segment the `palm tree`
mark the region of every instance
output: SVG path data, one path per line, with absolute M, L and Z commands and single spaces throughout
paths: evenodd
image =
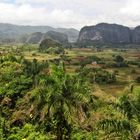
M 79 79 L 78 75 L 71 75 L 66 73 L 65 70 L 64 65 L 59 67 L 53 66 L 53 67 L 49 77 L 47 79 L 45 83 L 48 91 L 47 96 L 48 111 L 47 114 L 50 117 L 54 117 L 57 122 L 56 125 L 56 130 L 57 140 L 70 139 L 70 133 L 71 131 L 68 119 L 71 118 L 71 114 L 75 111 L 81 108 L 82 104 L 86 103 L 88 100 L 88 96 L 87 94 L 89 91 L 87 87 L 85 82 L 80 78 Z
M 59 66 L 53 65 L 48 75 L 45 75 L 39 79 L 39 84 L 26 95 L 24 100 L 26 100 L 22 106 L 24 108 L 29 111 L 27 112 L 30 118 L 32 123 L 39 121 L 44 127 L 44 123 L 47 122 L 45 130 L 48 132 L 49 131 L 53 129 L 56 132 L 57 140 L 70 139 L 71 129 L 71 122 L 75 120 L 73 118 L 75 114 L 80 117 L 76 119 L 78 120 L 81 116 L 81 112 L 84 114 L 82 114 L 85 118 L 85 115 L 82 107 L 86 105 L 89 100 L 90 95 L 88 97 L 89 89 L 86 82 L 78 75 L 73 75 L 67 74 L 65 69 L 64 62 L 63 64 Z M 52 122 L 54 121 L 55 123 Z M 47 128 L 50 127 L 49 129 Z
M 38 76 L 42 70 L 48 67 L 48 62 L 46 61 L 38 62 L 38 60 L 37 59 L 33 59 L 33 61 L 31 62 L 25 59 L 24 60 L 23 58 L 22 63 L 24 67 L 24 73 L 28 76 L 32 77 L 34 87 L 36 87 L 38 83 L 37 84 L 38 80 L 39 76 Z
M 139 90 L 135 93 L 134 91 L 133 95 L 130 91 L 127 93 L 126 93 L 120 97 L 117 101 L 117 102 L 112 103 L 112 107 L 113 107 L 115 112 L 115 116 L 113 119 L 113 115 L 111 115 L 111 117 L 104 118 L 103 120 L 99 122 L 99 128 L 100 128 L 106 131 L 110 132 L 110 134 L 114 133 L 115 134 L 118 136 L 118 133 L 122 139 L 123 136 L 126 139 L 140 139 L 138 138 L 140 135 L 140 114 L 140 94 L 139 96 L 140 91 Z M 120 114 L 122 115 L 117 115 Z M 114 113 L 110 113 L 112 114 Z

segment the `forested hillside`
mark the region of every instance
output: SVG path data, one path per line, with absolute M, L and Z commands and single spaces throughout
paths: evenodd
M 68 36 L 69 42 L 76 42 L 78 38 L 79 31 L 75 29 L 71 28 L 70 29 L 64 28 L 55 28 L 48 26 L 25 26 L 9 24 L 4 23 L 0 23 L 0 44 L 1 42 L 4 43 L 18 42 L 22 43 L 24 39 L 27 39 L 30 34 L 37 32 L 45 33 L 49 31 L 53 31 L 66 34 Z

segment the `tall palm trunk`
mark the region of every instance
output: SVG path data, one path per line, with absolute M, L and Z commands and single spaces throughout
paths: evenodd
M 57 128 L 57 140 L 63 140 L 63 131 L 62 133 L 63 130 L 61 125 L 60 124 Z
M 58 113 L 59 123 L 58 121 L 57 128 L 57 140 L 63 140 L 63 121 L 64 117 L 63 112 L 63 101 L 60 102 L 60 107 Z

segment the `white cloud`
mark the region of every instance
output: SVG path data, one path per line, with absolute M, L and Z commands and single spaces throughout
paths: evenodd
M 0 22 L 10 23 L 17 24 L 34 25 L 50 25 L 56 27 L 76 27 L 78 28 L 80 24 L 80 27 L 82 22 L 83 24 L 83 21 L 86 21 L 86 18 L 76 14 L 71 10 L 67 10 L 55 9 L 52 11 L 48 11 L 46 8 L 42 7 L 34 7 L 29 4 L 15 5 L 14 4 L 0 3 Z
M 33 4 L 37 3 L 38 4 L 43 4 L 48 2 L 48 0 L 15 0 L 15 3 L 19 4 L 23 4 L 28 3 Z
M 139 24 L 140 22 L 140 1 L 138 0 L 0 0 L 0 22 L 4 22 L 16 24 L 33 25 L 48 25 L 56 27 L 72 27 L 79 28 L 79 30 L 82 26 L 95 24 L 101 22 L 117 23 L 126 25 L 131 26 L 135 26 Z M 13 2 L 7 2 L 9 1 L 15 1 Z
M 36 20 L 37 22 L 37 17 L 40 21 L 42 17 L 41 15 L 42 15 L 43 12 L 44 14 L 45 10 L 46 9 L 40 8 L 37 9 L 32 7 L 31 5 L 27 4 L 19 6 L 12 4 L 8 4 L 0 3 L 0 22 L 6 22 L 18 24 L 27 24 Z
M 128 0 L 125 6 L 125 7 L 122 8 L 121 11 L 124 15 L 125 14 L 132 16 L 140 16 L 140 0 Z

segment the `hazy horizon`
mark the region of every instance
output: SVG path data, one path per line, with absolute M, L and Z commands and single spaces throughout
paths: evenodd
M 102 22 L 119 24 L 130 27 L 135 27 L 140 24 L 140 1 L 138 0 L 116 0 L 118 1 L 112 0 L 81 0 L 83 1 L 77 0 L 64 0 L 66 1 L 58 0 L 53 1 L 51 0 L 0 0 L 0 23 L 7 23 L 19 25 L 43 26 L 50 26 L 56 28 L 73 28 L 78 29 L 78 30 L 84 26 L 95 25 Z
M 49 25 L 36 25 L 22 24 L 16 24 L 10 23 L 6 23 L 2 22 L 4 23 L 0 22 L 0 24 L 4 24 L 7 25 L 5 24 L 10 25 L 21 26 L 25 26 L 38 27 L 50 27 L 56 29 L 62 28 L 63 29 L 73 29 L 79 31 L 84 27 L 87 26 L 95 26 L 102 23 L 111 24 L 115 24 L 124 26 L 129 28 L 132 29 L 137 27 L 140 26 L 140 24 L 133 27 L 132 27 L 125 25 L 116 23 L 102 22 L 95 24 L 90 24 L 92 25 L 88 24 L 90 25 L 85 25 L 83 26 L 79 29 L 72 27 L 63 27 L 59 26 L 61 27 L 56 27 Z

